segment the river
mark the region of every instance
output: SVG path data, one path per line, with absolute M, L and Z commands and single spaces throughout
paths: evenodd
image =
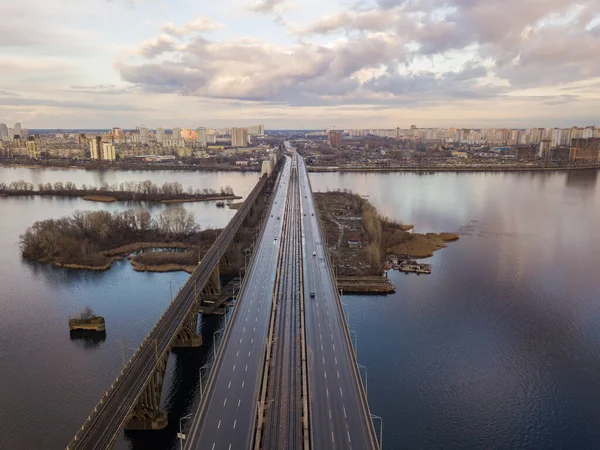
M 594 234 L 600 227 L 600 190 L 595 171 L 567 173 L 355 174 L 322 173 L 310 175 L 314 190 L 345 188 L 364 195 L 387 216 L 415 225 L 418 232 L 458 232 L 462 238 L 428 260 L 434 267 L 430 276 L 390 274 L 399 290 L 390 296 L 343 296 L 352 329 L 356 331 L 359 362 L 368 368 L 368 394 L 372 412 L 384 418 L 384 448 L 508 449 L 521 448 L 599 448 L 600 440 L 598 401 L 600 397 L 600 305 L 597 261 L 600 245 Z M 123 347 L 127 359 L 169 303 L 171 283 L 174 292 L 187 278 L 185 273 L 151 274 L 134 272 L 125 260 L 103 273 L 75 272 L 21 260 L 17 236 L 36 220 L 66 215 L 77 209 L 124 209 L 131 205 L 33 197 L 0 199 L 0 414 L 0 449 L 63 448 L 120 370 Z M 170 359 L 163 400 L 171 425 L 162 432 L 124 433 L 115 448 L 177 449 L 178 419 L 193 410 L 198 386 L 197 373 L 211 347 L 177 352 Z M 36 183 L 69 180 L 80 184 L 116 183 L 131 180 L 175 181 L 198 188 L 231 185 L 239 196 L 249 193 L 258 174 L 174 172 L 104 172 L 0 168 L 0 181 L 23 179 Z M 107 318 L 107 338 L 101 342 L 70 340 L 66 320 L 87 304 Z M 186 204 L 204 228 L 223 226 L 232 214 L 209 203 Z M 219 318 L 203 319 L 203 336 L 209 345 L 219 324 Z M 166 206 L 152 206 L 153 214 Z

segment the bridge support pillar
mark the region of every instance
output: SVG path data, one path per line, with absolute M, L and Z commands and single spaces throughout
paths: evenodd
M 164 429 L 168 424 L 167 413 L 160 409 L 160 402 L 166 367 L 168 359 L 168 353 L 158 362 L 157 367 L 149 381 L 142 392 L 125 426 L 125 430 L 157 430 Z
M 200 299 L 196 296 L 196 300 L 183 325 L 177 333 L 177 336 L 173 344 L 173 347 L 184 348 L 190 348 L 199 347 L 203 344 L 202 336 L 197 333 L 198 324 L 197 323 L 200 306 Z

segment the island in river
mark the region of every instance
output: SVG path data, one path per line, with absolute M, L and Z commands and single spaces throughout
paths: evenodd
M 69 182 L 41 183 L 37 187 L 32 183 L 21 180 L 8 183 L 0 182 L 0 196 L 6 197 L 11 196 L 43 196 L 80 197 L 88 201 L 110 202 L 119 201 L 143 201 L 169 203 L 176 203 L 218 200 L 234 200 L 242 198 L 235 195 L 232 188 L 228 186 L 222 187 L 217 191 L 211 188 L 185 190 L 179 182 L 166 182 L 161 185 L 156 185 L 149 180 L 138 182 L 129 182 L 112 185 L 104 184 L 100 187 L 83 185 L 79 188 L 75 183 Z
M 329 249 L 333 256 L 335 268 L 338 275 L 338 285 L 344 292 L 373 293 L 387 293 L 395 291 L 395 287 L 387 278 L 382 276 L 388 266 L 387 261 L 393 255 L 403 255 L 409 258 L 430 258 L 434 252 L 447 246 L 449 242 L 458 240 L 459 236 L 454 233 L 430 233 L 422 234 L 413 232 L 414 226 L 393 221 L 380 215 L 375 207 L 366 199 L 352 192 L 340 190 L 314 194 Z

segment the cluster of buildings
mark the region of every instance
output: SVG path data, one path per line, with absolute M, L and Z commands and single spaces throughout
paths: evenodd
M 538 145 L 543 141 L 550 141 L 550 147 L 570 146 L 573 139 L 600 138 L 600 128 L 594 126 L 563 128 L 538 128 L 522 129 L 494 128 L 478 129 L 456 128 L 418 128 L 415 124 L 407 129 L 398 128 L 390 129 L 346 129 L 342 131 L 327 130 L 307 133 L 307 136 L 327 136 L 330 141 L 332 135 L 339 133 L 345 137 L 356 138 L 372 136 L 410 141 L 437 142 L 451 144 L 506 146 L 529 145 Z
M 125 130 L 121 128 L 113 128 L 105 132 L 79 133 L 47 133 L 28 136 L 26 130 L 22 129 L 20 123 L 9 129 L 5 124 L 0 124 L 0 156 L 18 157 L 23 156 L 34 159 L 41 157 L 83 159 L 110 161 L 147 156 L 188 158 L 207 156 L 209 152 L 216 152 L 234 148 L 243 149 L 253 145 L 253 140 L 259 143 L 265 136 L 264 125 L 256 125 L 245 128 L 217 129 L 201 127 L 194 129 L 176 127 L 172 129 L 158 128 L 154 131 L 142 125 L 133 130 Z

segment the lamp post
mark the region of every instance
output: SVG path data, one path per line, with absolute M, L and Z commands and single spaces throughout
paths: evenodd
M 379 449 L 382 450 L 382 437 L 383 421 L 381 417 L 373 414 L 371 414 L 371 419 L 375 419 L 380 421 L 380 430 L 379 445 Z
M 357 365 L 359 369 L 359 373 L 361 368 L 365 370 L 365 392 L 368 398 L 368 372 L 366 366 L 359 364 L 357 364 Z
M 180 442 L 180 449 L 183 450 L 183 440 L 187 439 L 186 438 L 186 436 L 182 431 L 182 421 L 186 419 L 189 419 L 192 415 L 191 413 L 187 415 L 180 418 L 179 423 L 179 433 L 177 433 L 177 438 L 179 438 Z

